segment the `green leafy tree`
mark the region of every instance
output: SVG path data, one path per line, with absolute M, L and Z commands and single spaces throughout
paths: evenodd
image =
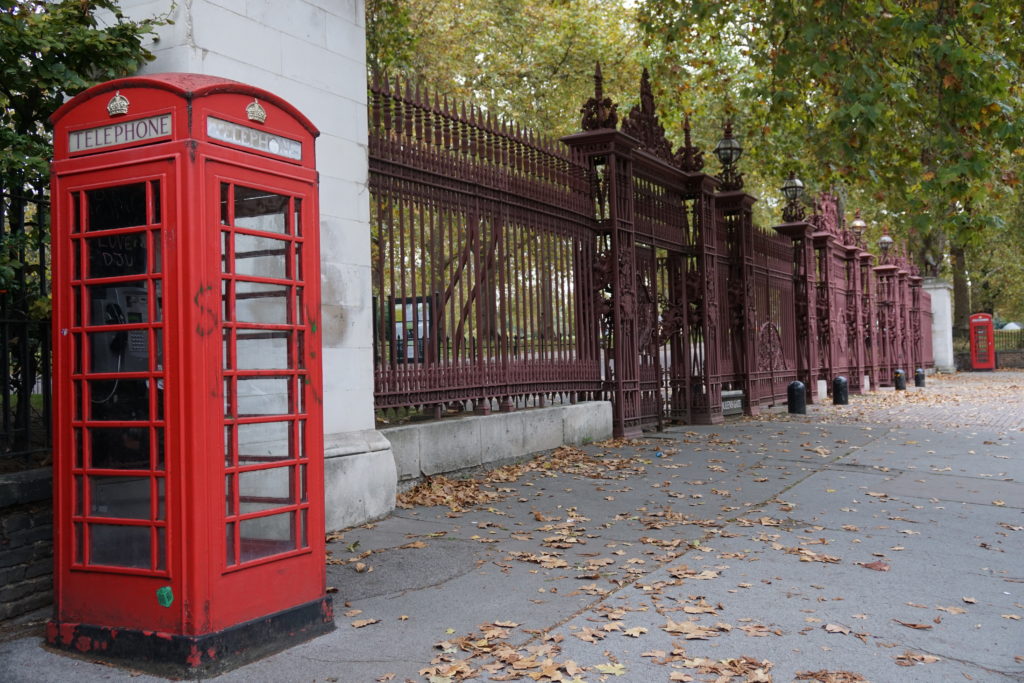
M 14 397 L 15 424 L 26 425 L 30 408 L 29 396 L 38 370 L 38 352 L 47 327 L 28 323 L 49 318 L 45 248 L 49 238 L 46 220 L 52 133 L 48 118 L 68 97 L 98 82 L 129 74 L 152 56 L 141 42 L 162 20 L 130 21 L 123 17 L 115 0 L 0 0 L 0 295 L 5 319 L 27 323 L 12 332 L 7 352 L 11 362 L 4 384 Z M 25 444 L 5 443 L 4 448 L 20 448 Z
M 449 3 L 432 0 L 369 0 L 367 7 L 367 51 L 369 68 L 376 73 L 404 78 L 461 102 L 476 104 L 492 114 L 542 134 L 557 136 L 579 131 L 580 107 L 593 92 L 594 63 L 600 62 L 605 73 L 605 91 L 620 102 L 636 101 L 640 69 L 641 48 L 632 10 L 624 0 L 463 0 Z
M 645 0 L 638 15 L 650 49 L 701 76 L 689 63 L 713 41 L 726 46 L 737 72 L 730 76 L 732 102 L 747 126 L 757 172 L 781 177 L 788 168 L 821 185 L 843 184 L 852 203 L 911 240 L 921 266 L 945 260 L 955 279 L 957 318 L 967 318 L 967 258 L 971 249 L 1000 237 L 1000 227 L 1018 181 L 1012 160 L 1024 155 L 1024 43 L 1024 6 L 1014 1 L 921 0 L 849 2 L 845 0 Z

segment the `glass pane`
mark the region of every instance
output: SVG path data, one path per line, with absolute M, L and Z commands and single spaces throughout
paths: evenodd
M 235 540 L 234 535 L 235 523 L 231 522 L 226 524 L 226 565 L 232 565 L 236 563 L 235 554 Z
M 71 205 L 70 209 L 71 215 L 71 232 L 76 233 L 81 231 L 80 218 L 80 209 L 81 195 L 78 191 L 71 193 Z
M 222 225 L 230 225 L 229 209 L 230 193 L 230 185 L 227 183 L 220 183 L 220 219 Z
M 161 222 L 161 201 L 160 182 L 155 180 L 150 182 L 152 201 L 152 215 L 153 217 L 151 223 L 158 224 Z
M 294 216 L 295 234 L 300 237 L 302 233 L 301 212 L 301 207 L 302 201 L 299 197 L 294 200 Z
M 234 479 L 234 475 L 228 474 L 225 479 L 225 512 L 226 516 L 235 516 L 234 487 L 233 483 Z
M 90 564 L 136 568 L 149 568 L 151 561 L 151 535 L 149 526 L 130 526 L 99 524 L 90 524 L 89 529 L 89 542 Z
M 262 369 L 289 369 L 288 355 L 291 333 L 284 331 L 261 331 L 241 329 L 236 330 L 235 358 L 236 367 L 241 370 Z
M 154 470 L 164 470 L 165 452 L 164 431 L 164 427 L 154 427 L 153 430 L 155 438 L 156 458 Z
M 149 420 L 149 404 L 148 389 L 149 381 L 144 379 L 118 379 L 114 380 L 95 380 L 89 381 L 91 419 L 100 421 L 109 420 L 140 421 Z
M 273 324 L 289 324 L 288 308 L 289 286 L 237 281 L 235 281 L 235 309 L 233 320 L 244 323 Z
M 81 419 L 82 413 L 81 407 L 82 405 L 82 389 L 80 381 L 73 381 L 73 388 L 72 419 L 77 421 Z
M 303 464 L 300 467 L 300 502 L 308 502 L 307 481 L 307 465 Z
M 82 291 L 80 287 L 72 287 L 72 327 L 78 327 L 82 325 L 82 298 L 81 300 Z
M 299 512 L 300 516 L 300 530 L 299 545 L 304 548 L 308 546 L 308 510 L 304 509 Z
M 239 377 L 237 384 L 237 398 L 238 416 L 247 417 L 266 415 L 282 415 L 290 413 L 290 378 L 258 377 Z
M 89 480 L 90 488 L 90 500 L 89 513 L 92 516 L 133 519 L 150 519 L 150 477 L 90 476 Z
M 166 532 L 165 528 L 160 527 L 156 529 L 157 535 L 157 570 L 166 570 Z
M 245 562 L 296 549 L 296 544 L 294 536 L 294 511 L 280 514 L 248 520 L 244 520 L 239 523 L 240 541 L 240 561 Z
M 83 467 L 83 451 L 82 430 L 76 427 L 73 431 L 73 442 L 74 462 L 73 464 L 74 468 L 79 469 Z
M 90 315 L 88 325 L 96 325 L 134 324 L 148 322 L 149 316 L 147 303 L 148 299 L 145 280 L 118 284 L 117 286 L 87 286 Z
M 231 233 L 227 231 L 222 232 L 221 251 L 221 270 L 223 273 L 227 273 L 231 272 L 230 265 L 231 261 L 230 256 L 230 247 Z
M 241 514 L 256 512 L 294 504 L 296 503 L 292 484 L 294 467 L 279 467 L 271 469 L 243 472 L 239 474 L 239 505 Z
M 231 337 L 232 329 L 225 327 L 222 332 L 222 368 L 226 370 L 232 369 L 235 365 L 233 346 L 231 342 Z
M 225 426 L 224 440 L 225 448 L 225 467 L 231 467 L 234 463 L 233 458 L 232 427 L 230 426 Z
M 271 422 L 269 423 L 243 424 L 237 425 L 239 458 L 239 464 L 274 461 L 292 458 L 291 447 L 289 435 L 291 422 Z
M 147 272 L 146 243 L 146 232 L 136 232 L 134 233 L 109 235 L 93 237 L 86 240 L 87 262 L 87 276 L 91 278 L 112 277 L 135 274 L 143 274 Z
M 91 467 L 95 469 L 150 469 L 149 429 L 145 427 L 113 427 L 111 428 L 89 428 L 91 439 Z
M 151 260 L 151 273 L 160 273 L 162 268 L 162 256 L 161 231 L 155 230 L 151 233 L 152 243 L 152 252 L 153 256 Z
M 288 209 L 288 197 L 261 190 L 236 185 L 234 189 L 234 225 L 239 227 L 285 234 L 286 228 L 286 217 Z
M 74 496 L 73 515 L 78 516 L 83 516 L 83 477 L 77 474 L 74 478 Z
M 286 267 L 287 263 L 287 247 L 288 243 L 281 240 L 244 234 L 235 234 L 234 263 L 233 271 L 237 274 L 263 278 L 272 278 L 283 279 L 287 277 Z
M 148 359 L 148 331 L 143 329 L 120 332 L 98 332 L 88 334 L 90 349 L 90 362 L 89 371 L 95 373 L 144 372 L 149 370 Z
M 165 485 L 166 483 L 165 478 L 161 477 L 156 479 L 157 491 L 156 519 L 163 522 L 166 518 L 166 498 Z
M 73 243 L 73 280 L 77 281 L 81 279 L 81 240 L 75 239 Z
M 83 560 L 84 537 L 83 524 L 79 522 L 73 523 L 74 563 L 77 564 L 82 564 Z
M 146 183 L 136 183 L 87 191 L 88 215 L 88 230 L 92 231 L 145 225 L 147 220 L 146 203 Z
M 233 383 L 232 378 L 228 377 L 224 379 L 223 399 L 224 409 L 224 417 L 231 418 L 235 417 L 235 412 L 234 408 L 236 401 L 234 400 L 232 388 Z

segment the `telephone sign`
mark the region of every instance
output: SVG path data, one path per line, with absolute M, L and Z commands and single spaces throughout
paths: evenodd
M 56 111 L 52 198 L 55 373 L 55 614 L 46 631 L 49 644 L 175 676 L 204 677 L 333 628 L 331 601 L 325 594 L 318 204 L 313 125 L 289 103 L 263 90 L 225 79 L 188 74 L 165 74 L 117 80 L 87 90 Z

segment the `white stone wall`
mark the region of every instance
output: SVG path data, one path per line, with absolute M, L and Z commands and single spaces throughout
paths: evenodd
M 148 46 L 158 58 L 142 72 L 193 72 L 226 77 L 261 87 L 290 101 L 322 131 L 316 149 L 320 182 L 324 390 L 324 418 L 327 447 L 327 527 L 331 529 L 360 523 L 385 514 L 392 508 L 397 475 L 388 442 L 374 430 L 370 259 L 364 0 L 123 0 L 120 5 L 128 17 L 167 16 L 175 23 L 161 28 L 157 41 Z M 332 507 L 331 501 L 346 501 Z
M 954 372 L 956 368 L 954 356 L 952 336 L 953 323 L 952 316 L 952 285 L 936 278 L 925 278 L 922 289 L 931 295 L 932 315 L 932 340 L 935 369 L 942 372 Z

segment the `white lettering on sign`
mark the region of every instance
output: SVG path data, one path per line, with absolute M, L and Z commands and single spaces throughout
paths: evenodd
M 137 143 L 170 136 L 172 118 L 171 113 L 128 121 L 121 121 L 117 123 L 99 127 L 69 132 L 69 152 L 74 153 L 133 143 Z
M 207 118 L 207 135 L 213 139 L 280 156 L 295 160 L 302 160 L 302 143 L 298 141 L 220 119 L 211 116 Z

